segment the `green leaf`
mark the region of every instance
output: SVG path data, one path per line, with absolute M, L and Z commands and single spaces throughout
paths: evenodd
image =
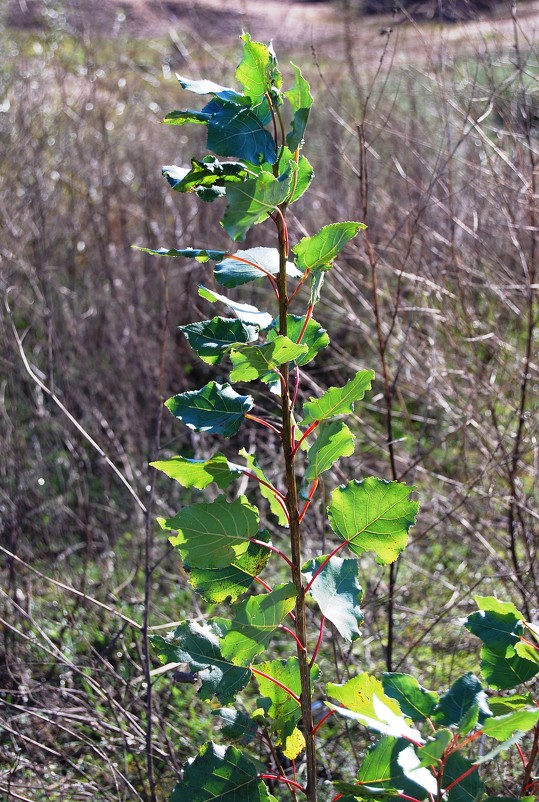
M 237 749 L 233 746 L 224 747 L 211 742 L 203 746 L 199 754 L 193 761 L 186 764 L 182 780 L 174 788 L 169 802 L 240 802 L 270 802 L 269 792 L 264 782 L 258 779 L 258 772 L 255 765 Z
M 488 705 L 487 697 L 479 680 L 470 671 L 456 680 L 448 691 L 441 696 L 433 715 L 436 721 L 445 726 L 457 726 L 472 706 L 478 705 L 479 723 L 483 723 L 487 717 L 492 715 Z
M 165 124 L 170 125 L 181 126 L 187 124 L 196 124 L 207 125 L 211 118 L 211 114 L 205 110 L 199 111 L 187 109 L 189 110 L 176 110 L 167 114 L 163 121 Z
M 453 733 L 448 729 L 441 729 L 431 738 L 427 742 L 424 746 L 418 749 L 417 754 L 421 765 L 426 767 L 432 765 L 438 767 L 438 762 L 442 755 L 453 739 Z
M 248 172 L 244 164 L 240 162 L 219 162 L 215 157 L 210 155 L 200 161 L 192 159 L 191 168 L 184 168 L 173 165 L 163 166 L 162 173 L 174 191 L 181 192 L 195 192 L 202 200 L 211 201 L 226 194 L 226 187 L 227 183 L 242 181 L 247 178 Z
M 222 222 L 225 229 L 231 238 L 235 240 L 244 239 L 247 232 L 252 226 L 261 222 L 281 203 L 285 200 L 289 192 L 290 176 L 278 180 L 270 173 L 263 172 L 260 176 L 230 186 L 227 192 L 227 208 Z
M 484 645 L 481 650 L 481 671 L 484 678 L 491 687 L 500 690 L 515 688 L 533 678 L 539 671 L 539 666 L 535 663 L 521 657 L 517 654 L 508 657 L 498 654 Z
M 464 758 L 459 752 L 455 752 L 448 758 L 443 775 L 443 787 L 446 788 L 452 783 L 462 777 L 464 778 L 448 792 L 445 798 L 449 802 L 474 802 L 480 798 L 484 791 L 484 786 L 476 770 L 464 777 L 462 776 L 474 766 L 470 761 Z
M 382 674 L 383 689 L 389 697 L 395 699 L 399 704 L 403 714 L 415 721 L 423 721 L 431 715 L 438 702 L 439 698 L 436 692 L 426 690 L 415 678 L 408 674 L 392 672 L 386 672 Z
M 225 496 L 219 496 L 214 502 L 200 503 L 185 507 L 175 517 L 163 521 L 164 528 L 178 531 L 177 535 L 169 538 L 172 545 L 179 548 L 183 561 L 192 567 L 207 568 L 222 568 L 232 564 L 248 550 L 249 539 L 258 533 L 258 510 L 249 504 L 245 497 L 241 496 L 232 502 L 228 502 Z
M 182 249 L 169 249 L 163 248 L 155 249 L 143 248 L 134 246 L 135 249 L 152 255 L 193 258 L 200 263 L 204 263 L 210 260 L 221 261 L 228 252 L 220 250 L 212 250 L 188 248 Z
M 223 86 L 206 79 L 198 80 L 193 80 L 179 75 L 175 75 L 183 89 L 201 95 L 205 95 L 210 94 L 216 97 L 233 102 L 239 105 L 246 105 L 246 100 L 244 96 L 231 88 Z
M 218 155 L 234 157 L 247 161 L 255 165 L 265 162 L 272 164 L 276 161 L 276 145 L 272 135 L 264 128 L 269 118 L 266 104 L 256 110 L 248 107 L 239 107 L 232 103 L 216 98 L 202 110 L 211 114 L 208 124 L 207 149 Z M 230 189 L 234 186 L 239 186 L 231 184 Z
M 267 478 L 257 462 L 255 455 L 248 453 L 244 448 L 238 453 L 246 460 L 249 471 L 264 482 L 259 484 L 259 492 L 269 503 L 271 512 L 275 515 L 280 526 L 284 527 L 288 527 L 288 519 L 282 506 L 277 500 L 273 492 L 265 483 L 269 483 Z
M 335 533 L 344 539 L 353 553 L 359 556 L 365 551 L 375 551 L 377 563 L 384 564 L 393 562 L 406 545 L 410 527 L 414 525 L 419 504 L 415 501 L 409 501 L 408 497 L 414 488 L 398 482 L 390 482 L 372 477 L 361 481 L 353 480 L 347 485 L 343 485 L 333 491 L 328 511 L 329 521 Z
M 192 347 L 203 361 L 209 364 L 218 364 L 231 346 L 237 343 L 247 343 L 257 339 L 258 327 L 244 325 L 240 320 L 233 318 L 214 317 L 213 319 L 189 324 L 179 327 Z
M 427 769 L 419 767 L 420 773 L 409 768 L 412 746 L 404 738 L 384 737 L 379 742 L 368 748 L 358 773 L 357 777 L 359 781 L 373 787 L 385 788 L 389 789 L 396 788 L 402 793 L 419 800 L 426 798 L 428 792 L 424 786 L 431 784 L 434 778 Z M 415 781 L 418 778 L 422 785 Z M 407 777 L 407 773 L 412 775 Z
M 295 246 L 293 250 L 297 258 L 298 267 L 303 271 L 312 270 L 318 267 L 330 267 L 332 262 L 349 240 L 355 237 L 360 230 L 366 228 L 365 224 L 354 222 L 342 222 L 325 226 L 318 233 L 311 237 L 304 238 Z
M 535 664 L 537 667 L 538 672 L 539 670 L 539 651 L 537 647 L 531 644 L 533 642 L 526 643 L 521 640 L 515 644 L 515 651 L 518 656 L 525 659 L 530 662 Z M 524 637 L 526 634 L 524 631 Z
M 307 345 L 298 345 L 285 336 L 279 336 L 274 340 L 262 346 L 244 345 L 239 345 L 231 350 L 230 357 L 233 367 L 230 376 L 232 381 L 248 382 L 264 376 L 268 372 L 285 363 L 292 361 L 302 354 L 306 353 Z
M 330 469 L 336 461 L 345 456 L 351 456 L 355 449 L 355 437 L 345 423 L 339 421 L 321 423 L 318 431 L 318 435 L 314 443 L 309 450 L 307 455 L 308 465 L 305 474 L 305 481 L 312 482 L 322 473 Z
M 316 357 L 319 351 L 326 347 L 329 343 L 329 337 L 326 330 L 319 325 L 315 320 L 311 318 L 308 323 L 301 340 L 301 344 L 307 346 L 307 351 L 295 360 L 294 364 L 300 367 L 306 364 Z M 305 320 L 305 316 L 291 315 L 287 315 L 287 335 L 293 342 L 298 342 Z M 267 341 L 274 341 L 278 336 L 279 322 L 278 318 L 273 321 L 272 327 L 268 330 L 267 337 Z
M 314 170 L 307 158 L 302 155 L 299 158 L 297 166 L 292 167 L 293 172 L 292 183 L 292 191 L 290 196 L 286 202 L 290 205 L 298 200 L 306 191 L 309 187 L 315 175 Z
M 408 725 L 397 702 L 385 694 L 381 681 L 365 672 L 354 677 L 342 685 L 328 683 L 327 688 L 328 695 L 338 700 L 344 707 L 338 707 L 326 702 L 329 708 L 334 710 L 339 715 L 359 721 L 364 725 L 377 732 L 393 736 L 397 738 L 404 737 L 417 743 L 422 743 L 420 732 Z
M 228 382 L 222 385 L 212 381 L 199 390 L 185 392 L 172 397 L 165 404 L 172 414 L 183 422 L 187 426 L 195 431 L 219 434 L 228 437 L 236 433 L 241 426 L 245 415 L 252 409 L 254 402 L 251 396 L 243 396 L 235 392 Z
M 287 757 L 293 759 L 304 749 L 305 741 L 300 739 L 298 744 L 298 731 L 296 726 L 301 716 L 300 704 L 281 687 L 265 677 L 255 674 L 263 698 L 258 700 L 259 705 L 263 706 L 273 721 L 271 728 L 277 735 L 279 744 L 288 752 Z M 297 657 L 292 657 L 287 660 L 275 660 L 261 663 L 255 667 L 264 674 L 276 680 L 289 689 L 299 697 L 301 693 L 301 681 L 298 661 Z M 315 664 L 310 668 L 311 692 L 319 675 L 319 667 Z
M 503 741 L 510 737 L 517 732 L 525 733 L 534 727 L 539 720 L 539 709 L 535 708 L 522 709 L 500 716 L 491 718 L 485 721 L 482 729 L 485 734 L 499 741 Z
M 365 392 L 371 389 L 371 383 L 375 375 L 372 370 L 361 370 L 341 388 L 330 388 L 318 399 L 311 398 L 309 402 L 304 403 L 302 425 L 308 425 L 314 422 L 332 418 L 344 414 L 348 414 L 353 411 L 355 403 L 363 399 Z
M 219 635 L 223 632 L 216 625 L 185 621 L 165 637 L 155 635 L 150 640 L 164 662 L 187 663 L 192 671 L 197 673 L 202 684 L 197 694 L 204 700 L 210 700 L 214 695 L 225 705 L 234 701 L 238 692 L 246 686 L 251 676 L 250 669 L 236 666 L 223 659 L 219 646 Z
M 254 657 L 267 647 L 273 634 L 282 621 L 295 606 L 296 590 L 292 583 L 275 587 L 272 592 L 249 597 L 235 607 L 236 613 L 229 630 L 221 644 L 221 650 L 224 657 L 237 665 L 248 665 Z
M 285 94 L 292 107 L 294 114 L 292 122 L 292 128 L 286 138 L 286 142 L 289 148 L 293 151 L 300 146 L 303 140 L 304 134 L 313 100 L 310 90 L 309 84 L 304 78 L 300 69 L 296 65 L 292 64 L 295 71 L 295 78 L 293 86 Z
M 354 559 L 344 559 L 334 556 L 329 560 L 313 582 L 309 592 L 317 603 L 323 615 L 334 624 L 343 639 L 349 642 L 353 641 L 360 637 L 359 625 L 363 622 L 363 614 L 359 607 L 363 594 L 358 578 L 359 568 L 358 561 Z M 301 570 L 308 583 L 327 557 L 320 557 L 305 564 Z
M 219 708 L 219 709 L 211 711 L 213 716 L 218 717 L 223 720 L 224 724 L 221 731 L 225 737 L 231 740 L 238 740 L 244 743 L 248 743 L 256 737 L 258 729 L 258 723 L 241 711 L 233 708 Z
M 245 33 L 240 37 L 244 43 L 242 59 L 236 70 L 236 78 L 243 88 L 245 95 L 249 97 L 253 105 L 262 102 L 266 93 L 270 93 L 275 84 L 278 88 L 281 84 L 281 78 L 276 66 L 276 61 L 274 55 L 266 45 L 252 40 L 249 34 Z
M 379 788 L 342 781 L 333 781 L 332 786 L 344 795 L 338 799 L 342 802 L 352 802 L 368 800 L 368 802 L 392 802 L 399 794 L 398 790 L 389 787 Z
M 168 460 L 150 462 L 151 466 L 164 473 L 170 478 L 176 480 L 182 487 L 204 489 L 212 482 L 216 482 L 219 488 L 224 489 L 242 473 L 239 467 L 228 461 L 224 455 L 216 454 L 208 460 L 197 460 L 176 456 Z
M 228 256 L 215 267 L 214 274 L 217 283 L 229 288 L 233 288 L 263 277 L 268 274 L 276 277 L 279 273 L 279 252 L 276 248 L 256 247 L 244 251 L 240 250 Z M 291 278 L 299 278 L 301 274 L 292 262 L 287 262 L 286 273 Z
M 188 573 L 189 581 L 198 593 L 211 603 L 221 603 L 228 599 L 233 602 L 241 595 L 247 591 L 254 579 L 266 566 L 271 554 L 267 547 L 250 542 L 247 551 L 232 562 L 230 566 L 217 569 L 184 567 Z M 264 531 L 257 533 L 257 539 L 269 543 L 269 534 Z
M 199 296 L 212 303 L 219 301 L 227 305 L 237 316 L 241 321 L 248 325 L 255 325 L 262 329 L 266 329 L 272 323 L 272 318 L 269 313 L 258 310 L 257 307 L 247 304 L 236 302 L 224 296 L 218 294 L 202 286 L 199 286 Z

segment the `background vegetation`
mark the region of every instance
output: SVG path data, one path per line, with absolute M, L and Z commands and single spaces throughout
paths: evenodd
M 459 671 L 478 670 L 477 648 L 457 621 L 470 611 L 475 591 L 514 601 L 531 620 L 539 607 L 536 557 L 538 521 L 538 303 L 537 138 L 539 119 L 538 62 L 532 15 L 521 24 L 518 10 L 492 27 L 418 28 L 410 21 L 390 32 L 391 18 L 363 22 L 349 3 L 332 14 L 324 3 L 306 10 L 311 28 L 283 27 L 284 16 L 299 26 L 296 6 L 274 2 L 266 18 L 250 18 L 242 2 L 224 12 L 220 33 L 200 27 L 211 12 L 200 2 L 156 27 L 144 27 L 156 10 L 151 4 L 124 4 L 92 19 L 75 6 L 47 3 L 9 6 L 0 45 L 1 271 L 0 559 L 3 632 L 0 663 L 0 798 L 36 800 L 151 800 L 144 753 L 152 748 L 164 800 L 182 762 L 214 730 L 213 720 L 199 717 L 192 685 L 155 677 L 149 693 L 147 631 L 158 632 L 162 622 L 196 616 L 199 602 L 178 577 L 176 561 L 162 535 L 153 542 L 153 518 L 184 503 L 166 480 L 157 484 L 146 464 L 158 455 L 203 453 L 213 446 L 200 435 L 189 435 L 165 415 L 159 438 L 157 425 L 162 399 L 208 380 L 203 366 L 193 364 L 175 327 L 192 319 L 200 267 L 133 252 L 130 245 L 216 243 L 213 210 L 175 197 L 159 174 L 160 164 L 183 163 L 182 153 L 196 153 L 196 135 L 159 126 L 163 114 L 186 103 L 173 74 L 234 76 L 236 37 L 244 23 L 258 39 L 276 36 L 282 63 L 287 51 L 310 78 L 317 102 L 308 155 L 321 180 L 290 224 L 294 237 L 311 234 L 329 220 L 363 219 L 370 227 L 339 261 L 317 319 L 332 331 L 332 347 L 309 375 L 312 395 L 365 366 L 378 366 L 378 391 L 356 419 L 356 432 L 369 451 L 364 465 L 350 463 L 350 475 L 374 473 L 415 483 L 423 501 L 420 522 L 396 572 L 365 566 L 365 636 L 344 658 L 350 666 L 416 670 L 430 687 L 445 687 Z M 355 761 L 364 745 L 361 735 L 334 724 L 324 749 L 323 770 Z M 500 759 L 496 781 L 511 794 L 511 764 Z M 308 536 L 323 551 L 324 530 L 314 525 Z M 344 470 L 326 481 L 328 491 L 349 476 Z

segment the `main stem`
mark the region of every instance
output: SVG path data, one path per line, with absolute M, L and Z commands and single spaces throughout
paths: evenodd
M 294 457 L 294 436 L 292 420 L 292 407 L 289 389 L 289 367 L 287 363 L 279 368 L 283 377 L 282 404 L 282 445 L 286 478 L 286 504 L 289 514 L 289 525 L 292 568 L 292 578 L 297 592 L 295 625 L 298 644 L 297 649 L 301 686 L 300 700 L 304 734 L 306 743 L 306 802 L 317 802 L 316 775 L 316 754 L 313 727 L 310 670 L 307 648 L 305 589 L 302 584 L 301 569 L 302 562 L 301 547 L 301 531 Z M 281 208 L 283 216 L 279 215 L 276 219 L 279 241 L 280 268 L 279 275 L 279 312 L 280 334 L 286 336 L 288 307 L 286 271 L 287 252 L 287 238 L 284 219 L 284 208 Z

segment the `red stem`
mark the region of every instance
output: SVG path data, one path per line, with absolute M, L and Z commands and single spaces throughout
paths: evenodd
M 281 775 L 263 774 L 258 776 L 262 779 L 266 779 L 273 780 L 285 783 L 301 791 L 306 794 L 306 789 L 302 786 L 296 782 L 285 777 Z
M 314 306 L 310 303 L 305 316 L 305 320 L 303 325 L 299 336 L 297 340 L 297 344 L 300 344 L 303 337 L 307 328 L 309 322 L 312 316 Z
M 521 636 L 520 637 L 520 641 L 525 644 L 530 646 L 536 650 L 539 651 L 539 645 L 536 643 L 529 641 Z
M 314 736 L 320 727 L 334 714 L 334 710 L 329 710 L 322 718 L 313 729 L 312 731 L 312 735 Z
M 270 681 L 285 691 L 292 698 L 300 705 L 300 699 L 292 690 L 282 683 L 276 679 L 254 667 L 251 666 L 251 671 L 255 674 L 260 676 Z
M 299 516 L 300 524 L 303 519 L 311 503 L 315 493 L 318 486 L 319 480 L 315 479 L 308 494 L 308 498 L 303 507 Z
M 293 299 L 298 292 L 299 290 L 306 280 L 310 273 L 310 269 L 307 269 L 304 273 L 298 284 L 293 292 L 290 296 L 289 299 L 289 303 Z
M 264 587 L 268 592 L 272 592 L 272 587 L 257 575 L 253 577 L 255 581 L 256 581 Z
M 269 279 L 275 293 L 278 302 L 279 298 L 278 286 L 277 282 L 275 278 L 269 271 L 265 270 L 262 266 L 257 263 L 243 257 L 240 257 L 233 253 L 227 253 L 224 258 L 232 258 L 241 263 L 253 267 L 261 272 Z
M 242 468 L 242 473 L 252 479 L 258 482 L 266 487 L 276 496 L 280 497 L 284 501 L 286 497 L 277 489 L 272 485 L 259 477 L 255 474 L 249 471 Z
M 481 730 L 464 739 L 463 741 L 455 743 L 448 751 L 447 749 L 446 755 L 448 756 L 458 751 L 468 744 L 472 742 L 483 734 Z
M 294 368 L 295 377 L 295 381 L 293 394 L 291 402 L 291 406 L 294 407 L 296 402 L 299 390 L 300 380 L 300 374 L 299 367 L 296 365 Z
M 271 544 L 265 542 L 254 538 L 249 538 L 250 542 L 262 546 L 275 553 L 279 555 L 289 566 L 291 569 L 293 566 L 292 561 L 279 549 Z
M 457 778 L 445 789 L 444 794 L 447 794 L 451 789 L 457 785 L 468 776 L 478 769 L 480 765 L 476 764 L 471 767 L 461 775 Z
M 305 432 L 297 442 L 294 447 L 292 454 L 293 458 L 303 442 L 316 428 L 319 424 L 321 422 L 317 420 L 309 426 Z
M 280 623 L 279 628 L 285 631 L 293 637 L 297 644 L 299 648 L 301 648 L 305 652 L 306 648 L 301 642 L 298 638 L 296 634 L 293 630 L 282 624 L 281 625 Z
M 321 619 L 319 631 L 319 634 L 316 645 L 309 664 L 309 668 L 313 665 L 321 645 L 323 638 L 324 630 L 325 616 L 322 614 Z
M 328 563 L 333 556 L 345 546 L 347 545 L 347 541 L 343 541 L 340 545 L 335 548 L 326 558 L 315 572 L 313 576 L 305 588 L 305 593 L 307 593 L 318 576 Z
M 257 416 L 247 413 L 243 416 L 247 419 L 251 420 L 260 424 L 270 429 L 276 433 L 281 438 L 281 432 L 274 426 L 268 422 Z

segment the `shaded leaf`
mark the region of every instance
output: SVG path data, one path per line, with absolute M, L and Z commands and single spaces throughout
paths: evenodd
M 399 762 L 399 756 L 411 747 L 409 742 L 402 738 L 389 737 L 382 738 L 379 742 L 368 748 L 357 776 L 358 780 L 370 786 L 389 789 L 394 788 L 410 797 L 421 800 L 427 797 L 427 790 L 406 776 L 406 772 Z
M 228 566 L 218 569 L 184 567 L 188 574 L 189 581 L 198 593 L 211 603 L 221 603 L 228 599 L 233 602 L 241 595 L 247 591 L 254 579 L 265 567 L 271 555 L 270 551 L 262 545 L 249 543 L 247 550 L 236 559 Z M 265 531 L 257 533 L 257 539 L 269 543 L 269 534 Z
M 352 552 L 359 556 L 365 551 L 374 550 L 377 562 L 384 564 L 393 562 L 406 545 L 410 527 L 414 525 L 419 503 L 408 499 L 414 488 L 398 482 L 390 482 L 372 477 L 361 481 L 353 480 L 347 485 L 343 485 L 333 491 L 328 513 L 330 523 L 334 531 L 347 542 Z
M 305 474 L 305 481 L 311 482 L 322 473 L 330 469 L 336 461 L 345 456 L 351 456 L 355 449 L 355 437 L 346 424 L 340 421 L 323 422 L 319 427 L 316 440 L 309 450 L 307 456 L 308 464 Z
M 362 400 L 366 392 L 371 388 L 371 382 L 374 378 L 374 372 L 370 370 L 361 370 L 341 388 L 330 388 L 318 399 L 312 398 L 304 404 L 302 424 L 307 425 L 316 421 L 320 421 L 344 414 L 348 414 L 353 411 L 355 402 Z
M 237 665 L 248 665 L 254 657 L 267 647 L 273 634 L 285 617 L 295 607 L 296 591 L 292 582 L 275 588 L 272 592 L 249 597 L 235 607 L 236 614 L 226 635 L 221 643 L 221 650 L 224 657 Z
M 413 676 L 404 673 L 386 672 L 382 674 L 382 685 L 387 695 L 398 702 L 403 714 L 415 721 L 423 721 L 431 715 L 439 700 L 438 693 L 424 689 Z
M 448 759 L 446 763 L 443 775 L 443 787 L 446 788 L 454 781 L 462 777 L 464 778 L 448 792 L 445 798 L 450 802 L 474 802 L 480 798 L 484 791 L 484 786 L 476 770 L 464 777 L 463 776 L 466 772 L 473 767 L 472 763 L 461 755 L 460 752 L 454 752 Z
M 229 288 L 233 288 L 263 277 L 268 273 L 272 276 L 277 276 L 279 272 L 279 252 L 276 248 L 256 247 L 244 251 L 240 250 L 228 256 L 215 267 L 214 274 L 217 283 Z M 293 279 L 302 276 L 292 262 L 287 262 L 286 274 Z
M 234 740 L 239 740 L 245 743 L 252 741 L 256 736 L 258 729 L 258 723 L 241 711 L 233 708 L 220 708 L 212 711 L 212 715 L 220 718 L 224 723 L 221 731 L 225 737 Z
M 210 260 L 218 261 L 223 259 L 227 252 L 220 250 L 196 249 L 192 248 L 178 249 L 170 249 L 162 248 L 156 249 L 142 248 L 134 245 L 135 249 L 153 255 L 177 257 L 182 256 L 188 258 L 193 258 L 199 262 L 204 263 Z
M 262 377 L 267 373 L 283 364 L 294 360 L 308 350 L 306 345 L 298 345 L 285 336 L 280 336 L 262 346 L 246 345 L 239 345 L 231 350 L 230 357 L 233 367 L 230 376 L 231 380 L 246 382 Z
M 165 404 L 172 414 L 183 422 L 187 426 L 195 431 L 219 434 L 228 437 L 236 433 L 241 426 L 245 415 L 252 409 L 254 402 L 251 396 L 243 396 L 235 392 L 228 382 L 222 385 L 212 381 L 199 390 L 186 392 L 173 396 Z
M 527 694 L 519 694 L 503 697 L 493 697 L 489 698 L 489 706 L 494 717 L 497 717 L 518 710 L 528 707 L 533 705 L 533 696 L 528 692 Z
M 350 642 L 360 637 L 360 631 L 359 627 L 363 620 L 363 614 L 359 607 L 363 594 L 358 578 L 359 568 L 357 559 L 344 559 L 334 556 L 324 567 L 314 581 L 310 589 L 310 593 L 318 605 L 323 615 L 334 624 L 344 640 Z M 320 557 L 305 564 L 301 570 L 308 583 L 320 566 L 327 558 Z
M 522 631 L 522 616 L 513 604 L 500 602 L 493 597 L 484 597 L 476 596 L 475 599 L 481 609 L 467 617 L 464 623 L 465 627 L 473 634 L 480 638 L 489 649 L 497 654 L 510 656 L 514 654 L 514 648 L 519 639 L 519 635 Z
M 200 285 L 199 290 L 199 296 L 213 303 L 219 301 L 227 305 L 237 316 L 241 321 L 249 325 L 256 325 L 261 329 L 265 329 L 272 323 L 272 318 L 270 314 L 259 310 L 254 306 L 248 304 L 236 302 L 230 299 L 204 287 Z
M 219 488 L 224 489 L 242 473 L 239 467 L 228 461 L 224 455 L 216 454 L 208 460 L 197 460 L 176 456 L 170 459 L 152 462 L 150 465 L 176 481 L 182 486 L 188 488 L 194 487 L 201 490 L 206 488 L 212 482 L 216 482 Z
M 483 723 L 487 717 L 492 715 L 488 705 L 487 697 L 479 680 L 470 671 L 456 680 L 448 691 L 441 696 L 433 715 L 436 721 L 445 726 L 457 726 L 473 706 L 478 706 L 478 723 Z
M 210 155 L 200 161 L 193 159 L 191 163 L 191 168 L 184 168 L 173 165 L 163 166 L 162 173 L 174 191 L 181 192 L 195 192 L 202 200 L 211 201 L 226 194 L 226 183 L 242 181 L 246 179 L 248 172 L 244 164 L 240 162 L 219 162 L 215 157 Z
M 312 317 L 309 321 L 301 339 L 301 344 L 307 346 L 307 351 L 299 356 L 294 360 L 294 364 L 300 367 L 314 359 L 318 352 L 324 348 L 329 344 L 329 337 L 326 330 L 319 325 Z M 287 335 L 293 342 L 298 342 L 305 320 L 305 316 L 291 315 L 287 315 Z M 275 319 L 272 326 L 268 331 L 267 336 L 268 342 L 277 339 L 279 327 L 279 319 Z
M 289 148 L 293 151 L 301 145 L 303 138 L 313 100 L 310 90 L 309 84 L 304 78 L 300 69 L 296 65 L 292 64 L 295 72 L 295 78 L 293 86 L 285 94 L 292 107 L 294 114 L 292 121 L 292 127 L 286 138 L 286 142 Z
M 234 746 L 227 747 L 208 742 L 201 750 L 198 756 L 185 766 L 182 780 L 174 788 L 169 802 L 239 802 L 270 802 L 269 792 L 264 782 L 258 779 L 257 767 Z
M 232 502 L 228 502 L 225 496 L 219 496 L 214 502 L 200 503 L 185 507 L 175 517 L 165 520 L 162 525 L 165 529 L 177 530 L 177 535 L 169 538 L 172 545 L 178 548 L 184 561 L 191 567 L 208 568 L 222 568 L 230 565 L 248 550 L 250 536 L 254 537 L 258 531 L 258 510 L 249 504 L 245 497 L 241 496 Z
M 213 319 L 189 324 L 179 327 L 192 347 L 203 361 L 209 364 L 218 364 L 231 346 L 237 343 L 247 343 L 256 340 L 258 329 L 254 326 L 247 326 L 238 319 L 232 318 L 213 317 Z
M 256 178 L 244 181 L 240 184 L 230 185 L 227 194 L 227 208 L 222 222 L 225 229 L 231 238 L 235 240 L 243 240 L 247 232 L 252 226 L 261 222 L 281 203 L 285 200 L 289 192 L 290 178 L 277 179 L 271 173 L 263 172 Z
M 355 237 L 360 230 L 366 228 L 364 224 L 356 222 L 342 222 L 324 226 L 315 236 L 303 238 L 293 249 L 299 267 L 302 271 L 314 269 L 318 267 L 330 267 L 332 262 L 349 240 Z
M 174 632 L 169 633 L 166 637 L 153 636 L 150 641 L 165 663 L 173 662 L 189 664 L 190 670 L 197 673 L 202 683 L 198 693 L 203 700 L 210 700 L 214 695 L 225 705 L 234 701 L 237 693 L 247 685 L 251 676 L 250 669 L 236 666 L 223 658 L 219 646 L 219 636 L 223 631 L 212 624 L 203 624 L 187 621 L 179 625 Z
M 484 678 L 491 687 L 500 690 L 515 688 L 533 678 L 539 671 L 539 666 L 535 663 L 521 657 L 517 654 L 508 657 L 498 654 L 484 645 L 481 650 L 481 671 Z

